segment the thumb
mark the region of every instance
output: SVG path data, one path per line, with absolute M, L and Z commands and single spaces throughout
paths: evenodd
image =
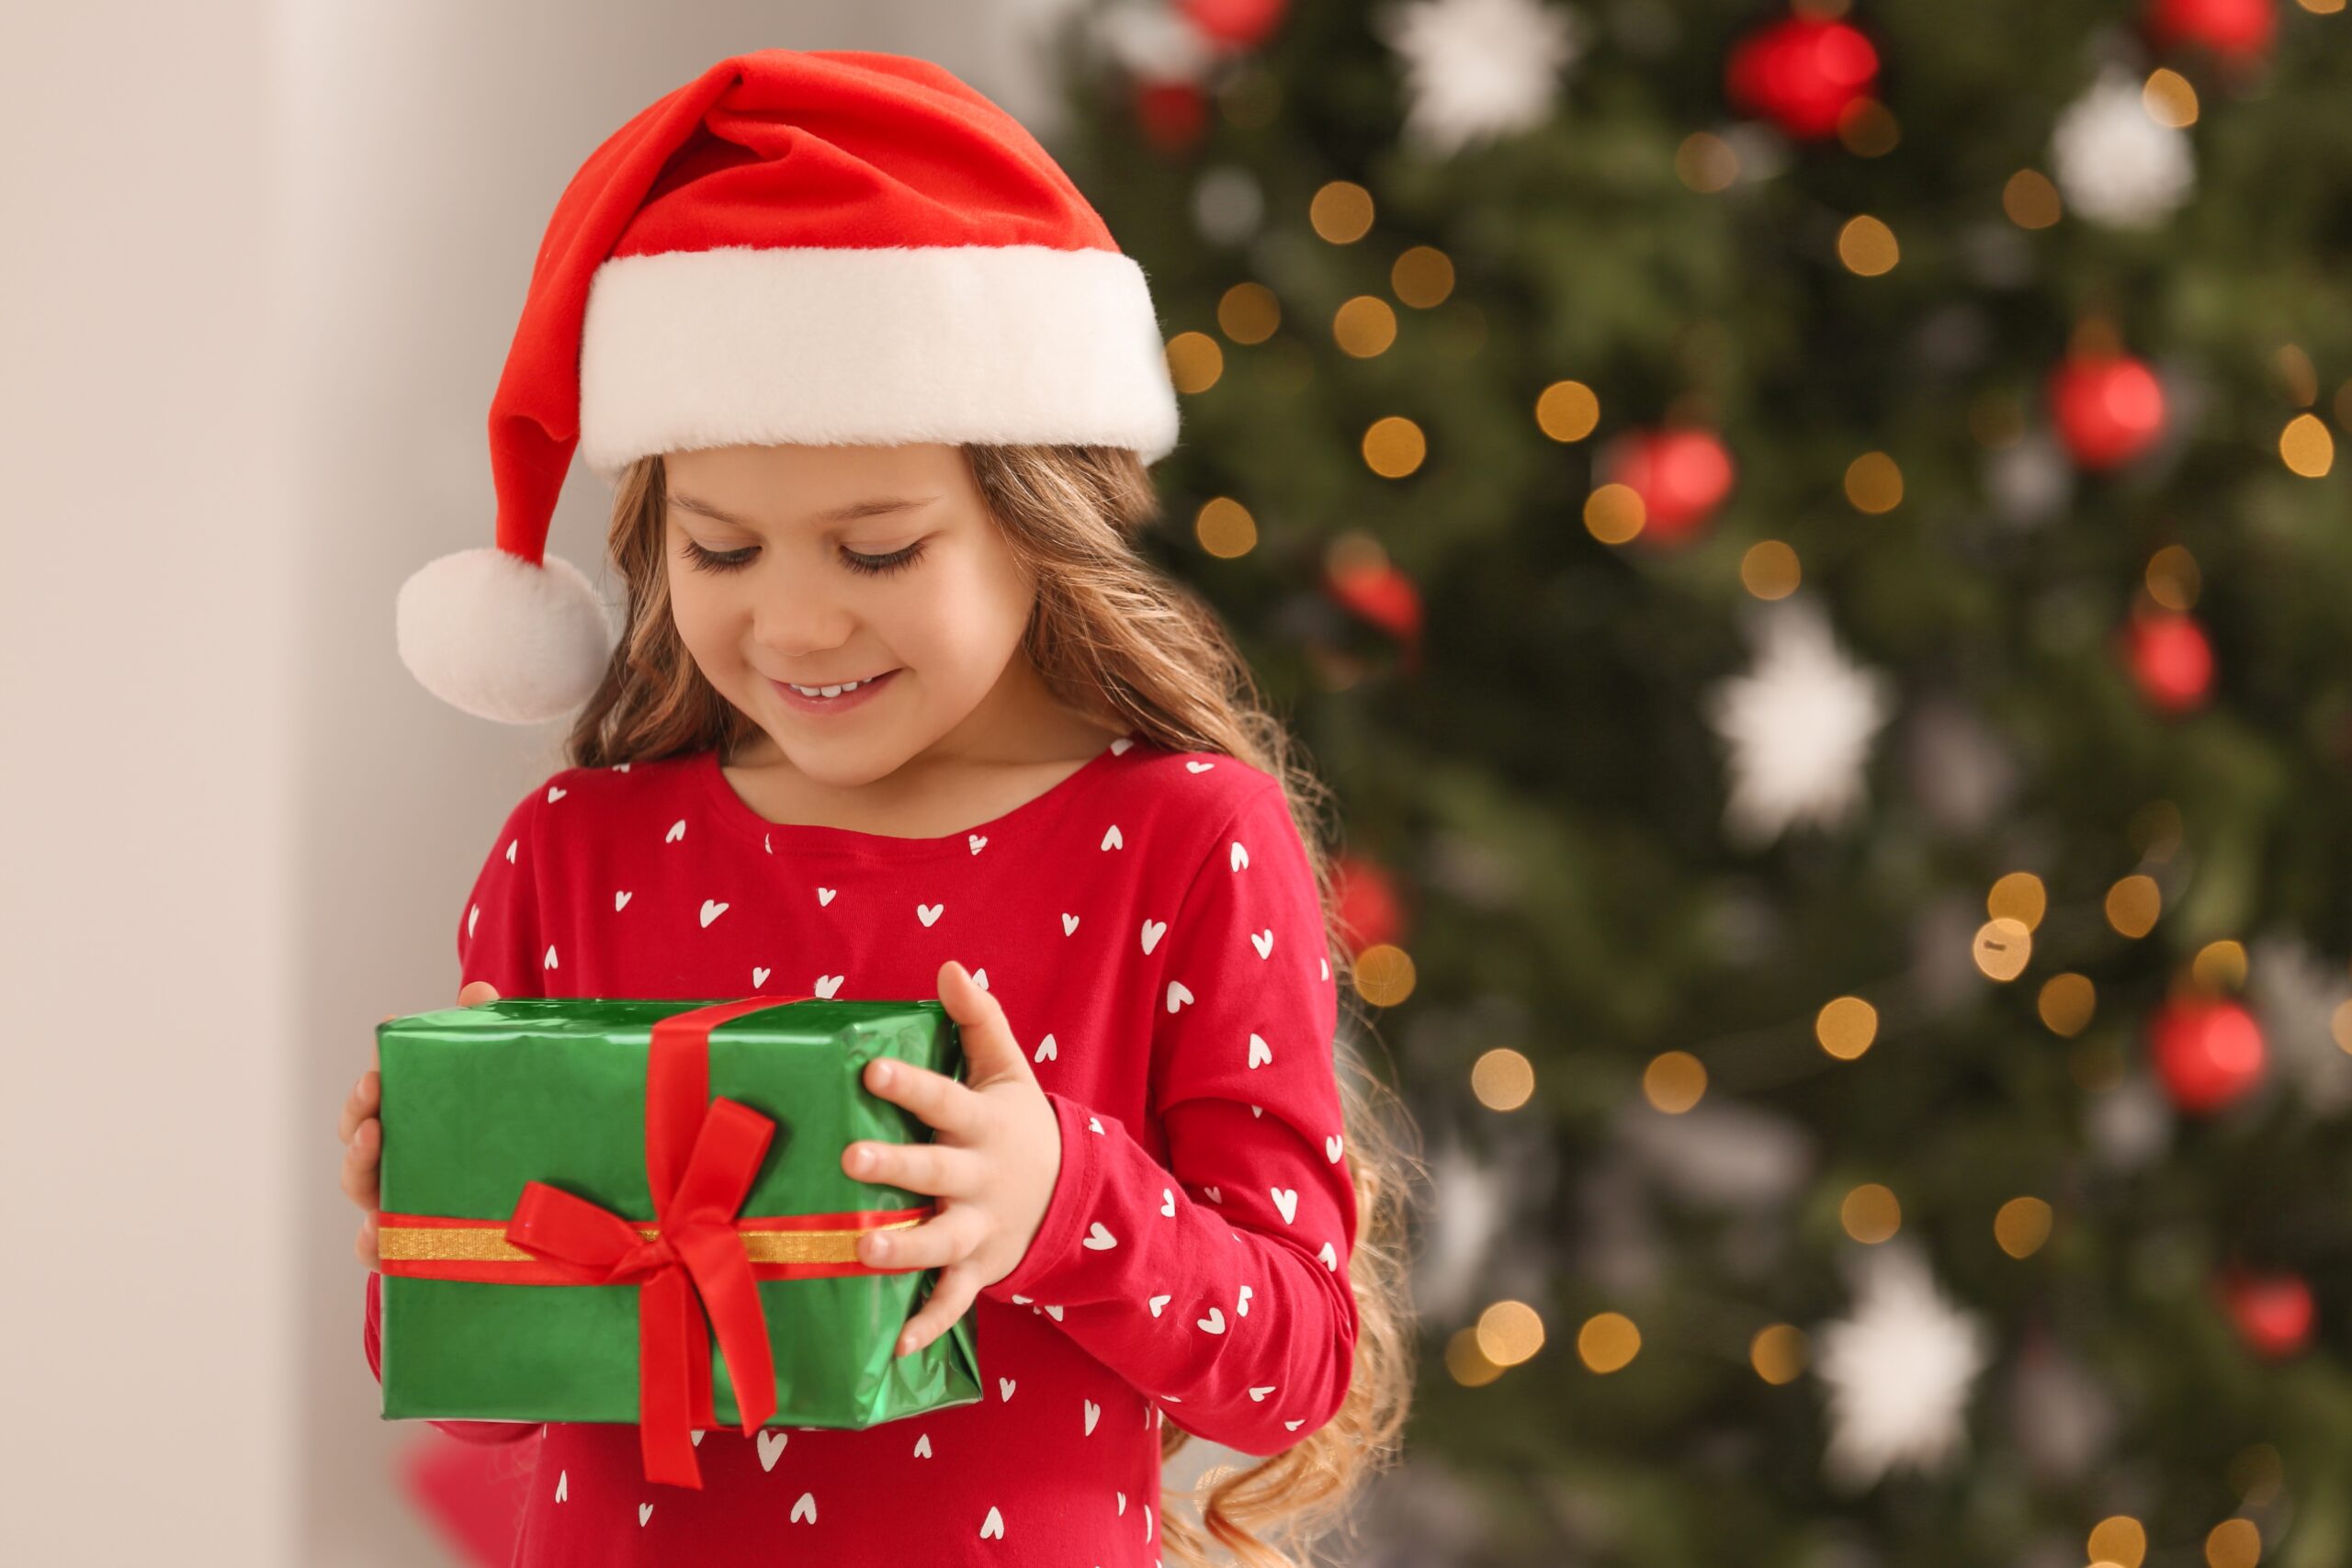
M 499 994 L 492 984 L 486 981 L 474 981 L 464 986 L 458 995 L 458 1001 L 459 1006 L 472 1006 L 499 999 Z
M 952 959 L 942 964 L 938 976 L 940 999 L 958 1025 L 960 1040 L 967 1066 L 968 1085 L 976 1089 L 1003 1077 L 1030 1078 L 1029 1062 L 1012 1034 L 1001 1002 L 976 982 L 961 964 Z

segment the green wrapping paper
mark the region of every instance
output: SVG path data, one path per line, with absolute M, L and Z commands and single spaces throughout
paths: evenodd
M 647 1067 L 653 1024 L 673 1014 L 725 1003 L 685 1000 L 516 998 L 394 1018 L 377 1028 L 381 1088 L 382 1411 L 384 1417 L 636 1423 L 639 1415 L 639 1290 L 635 1284 L 499 1283 L 417 1276 L 394 1253 L 418 1253 L 452 1235 L 497 1247 L 503 1228 L 435 1228 L 435 1218 L 506 1223 L 529 1180 L 567 1191 L 642 1226 L 657 1217 L 647 1165 Z M 851 1141 L 927 1142 L 930 1127 L 863 1087 L 865 1064 L 885 1055 L 958 1077 L 964 1066 L 955 1023 L 934 1001 L 839 1001 L 813 998 L 742 1012 L 707 1032 L 708 1096 L 739 1101 L 776 1123 L 737 1218 L 846 1214 L 928 1208 L 932 1196 L 850 1179 L 839 1160 Z M 978 1400 L 982 1387 L 970 1313 L 915 1353 L 893 1356 L 896 1337 L 924 1301 L 935 1269 L 757 1280 L 775 1372 L 775 1409 L 766 1425 L 854 1428 Z M 721 1425 L 740 1425 L 740 1412 L 717 1346 L 704 1334 L 697 1353 L 711 1357 L 713 1410 Z

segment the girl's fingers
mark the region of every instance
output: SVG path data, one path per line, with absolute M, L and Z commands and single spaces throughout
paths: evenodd
M 471 1006 L 500 999 L 499 994 L 492 984 L 486 981 L 473 981 L 462 987 L 458 998 L 459 1006 Z
M 938 1277 L 924 1306 L 904 1329 L 894 1348 L 894 1355 L 904 1355 L 922 1348 L 949 1328 L 970 1305 L 977 1292 L 976 1270 L 965 1264 L 945 1269 Z
M 905 1145 L 859 1141 L 844 1149 L 843 1171 L 861 1181 L 902 1188 L 936 1196 L 968 1197 L 977 1192 L 979 1171 L 978 1156 L 966 1148 L 934 1143 Z
M 884 1057 L 869 1062 L 862 1077 L 872 1093 L 907 1109 L 936 1130 L 969 1138 L 978 1134 L 984 1123 L 985 1106 L 974 1090 L 943 1075 L 897 1059 Z
M 363 1218 L 357 1232 L 355 1249 L 361 1261 L 372 1268 L 379 1263 L 378 1222 L 376 1216 L 371 1213 Z
M 943 964 L 937 976 L 940 999 L 956 1023 L 969 1079 L 975 1088 L 1008 1077 L 1030 1077 L 1027 1059 L 1012 1032 L 1003 1008 L 994 996 L 978 984 L 961 964 L 951 959 Z
M 380 1089 L 379 1074 L 372 1067 L 361 1077 L 354 1089 L 346 1098 L 339 1119 L 338 1136 L 340 1141 L 347 1145 L 361 1122 L 377 1115 Z
M 371 1211 L 379 1206 L 379 1170 L 380 1153 L 380 1123 L 374 1119 L 360 1122 L 345 1149 L 341 1176 L 343 1189 L 355 1203 Z
M 979 1223 L 974 1211 L 960 1206 L 945 1208 L 917 1227 L 869 1233 L 859 1238 L 858 1258 L 868 1266 L 896 1271 L 944 1267 L 963 1259 L 977 1247 L 978 1237 L 973 1233 Z

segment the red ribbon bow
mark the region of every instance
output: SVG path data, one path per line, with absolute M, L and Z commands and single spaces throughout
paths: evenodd
M 693 1432 L 716 1426 L 707 1337 L 717 1337 L 746 1437 L 775 1413 L 775 1377 L 764 1315 L 752 1269 L 734 1222 L 774 1135 L 774 1120 L 735 1100 L 707 1099 L 707 1037 L 712 1027 L 740 1014 L 807 997 L 752 998 L 676 1013 L 653 1024 L 649 1049 L 647 1089 L 647 1168 L 660 1233 L 649 1240 L 637 1224 L 570 1192 L 528 1180 L 505 1230 L 508 1242 L 549 1262 L 576 1269 L 582 1284 L 639 1284 L 639 1436 L 647 1480 L 700 1489 Z

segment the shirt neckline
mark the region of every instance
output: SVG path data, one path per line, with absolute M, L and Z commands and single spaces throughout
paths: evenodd
M 720 820 L 735 832 L 772 851 L 786 849 L 798 853 L 831 853 L 876 858 L 928 858 L 952 853 L 970 854 L 968 836 L 991 837 L 1021 828 L 1075 799 L 1093 784 L 1123 752 L 1109 742 L 1073 772 L 1036 795 L 991 818 L 946 834 L 930 837 L 905 837 L 822 824 L 771 822 L 741 798 L 723 773 L 719 747 L 711 747 L 698 753 L 693 765 Z M 1140 738 L 1129 737 L 1134 745 L 1144 744 Z

